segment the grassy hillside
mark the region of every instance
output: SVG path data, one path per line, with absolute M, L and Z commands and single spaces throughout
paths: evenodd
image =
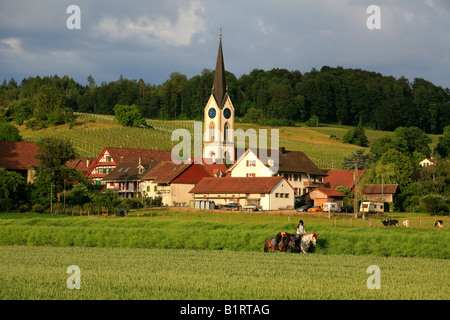
M 194 121 L 178 121 L 146 120 L 152 128 L 132 128 L 124 127 L 116 123 L 113 116 L 80 114 L 75 125 L 71 128 L 67 126 L 52 126 L 39 130 L 33 130 L 20 126 L 20 132 L 26 141 L 35 141 L 46 136 L 56 136 L 69 139 L 77 150 L 80 156 L 97 157 L 104 147 L 120 147 L 167 150 L 171 150 L 178 142 L 171 142 L 172 131 L 179 128 L 187 129 L 193 138 L 194 126 Z M 334 125 L 322 125 L 318 127 L 309 128 L 301 125 L 294 127 L 265 127 L 244 123 L 235 123 L 236 129 L 255 129 L 257 135 L 259 129 L 268 129 L 267 133 L 270 137 L 271 129 L 279 129 L 279 146 L 294 151 L 303 151 L 320 169 L 332 169 L 337 170 L 341 169 L 342 159 L 359 148 L 356 146 L 342 143 L 342 138 L 350 127 Z M 391 134 L 391 132 L 384 132 L 373 130 L 366 130 L 366 134 L 370 142 L 385 134 Z M 430 134 L 435 144 L 438 136 Z M 268 146 L 272 145 L 269 137 Z

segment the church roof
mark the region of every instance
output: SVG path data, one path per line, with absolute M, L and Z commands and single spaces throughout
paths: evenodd
M 213 86 L 213 94 L 219 108 L 222 108 L 226 100 L 227 91 L 225 75 L 224 61 L 223 58 L 222 43 L 220 38 L 218 54 L 214 79 Z

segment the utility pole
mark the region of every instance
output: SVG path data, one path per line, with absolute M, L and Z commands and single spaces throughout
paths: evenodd
M 355 159 L 355 187 L 354 204 L 354 210 L 355 218 L 357 218 L 358 208 L 357 209 L 358 197 L 358 163 L 358 159 Z
M 53 187 L 52 189 L 53 185 L 53 183 L 51 180 L 51 191 L 50 206 L 50 213 L 52 214 L 53 213 L 52 210 L 52 191 Z

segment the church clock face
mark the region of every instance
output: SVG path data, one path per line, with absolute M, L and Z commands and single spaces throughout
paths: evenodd
M 227 107 L 224 111 L 224 117 L 227 119 L 229 119 L 231 115 L 231 110 L 228 108 Z
M 216 110 L 214 108 L 210 108 L 208 111 L 208 114 L 211 119 L 215 117 L 216 113 Z

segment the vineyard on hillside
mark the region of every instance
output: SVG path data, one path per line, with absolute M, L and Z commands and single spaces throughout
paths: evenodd
M 181 141 L 171 141 L 172 132 L 177 129 L 187 129 L 191 135 L 191 145 L 193 151 L 194 121 L 179 121 L 147 120 L 148 128 L 123 127 L 116 123 L 113 116 L 86 114 L 77 114 L 78 118 L 77 125 L 71 128 L 65 126 L 51 127 L 45 129 L 32 131 L 24 130 L 21 133 L 26 141 L 36 141 L 44 137 L 55 136 L 67 139 L 72 143 L 80 156 L 96 158 L 105 147 L 118 147 L 160 150 L 170 150 Z M 306 139 L 300 137 L 307 128 L 295 127 L 284 133 L 284 127 L 276 128 L 280 130 L 279 147 L 284 147 L 288 150 L 297 151 L 303 151 L 320 169 L 337 170 L 341 169 L 341 165 L 344 158 L 356 150 L 357 146 L 331 141 L 325 141 L 323 137 L 316 139 L 312 136 Z M 327 127 L 328 131 L 321 128 L 313 128 L 308 131 L 324 137 L 323 133 L 341 131 L 345 129 Z M 236 129 L 242 128 L 246 132 L 252 126 L 236 123 Z M 267 128 L 268 137 L 267 146 L 271 148 L 270 128 Z

